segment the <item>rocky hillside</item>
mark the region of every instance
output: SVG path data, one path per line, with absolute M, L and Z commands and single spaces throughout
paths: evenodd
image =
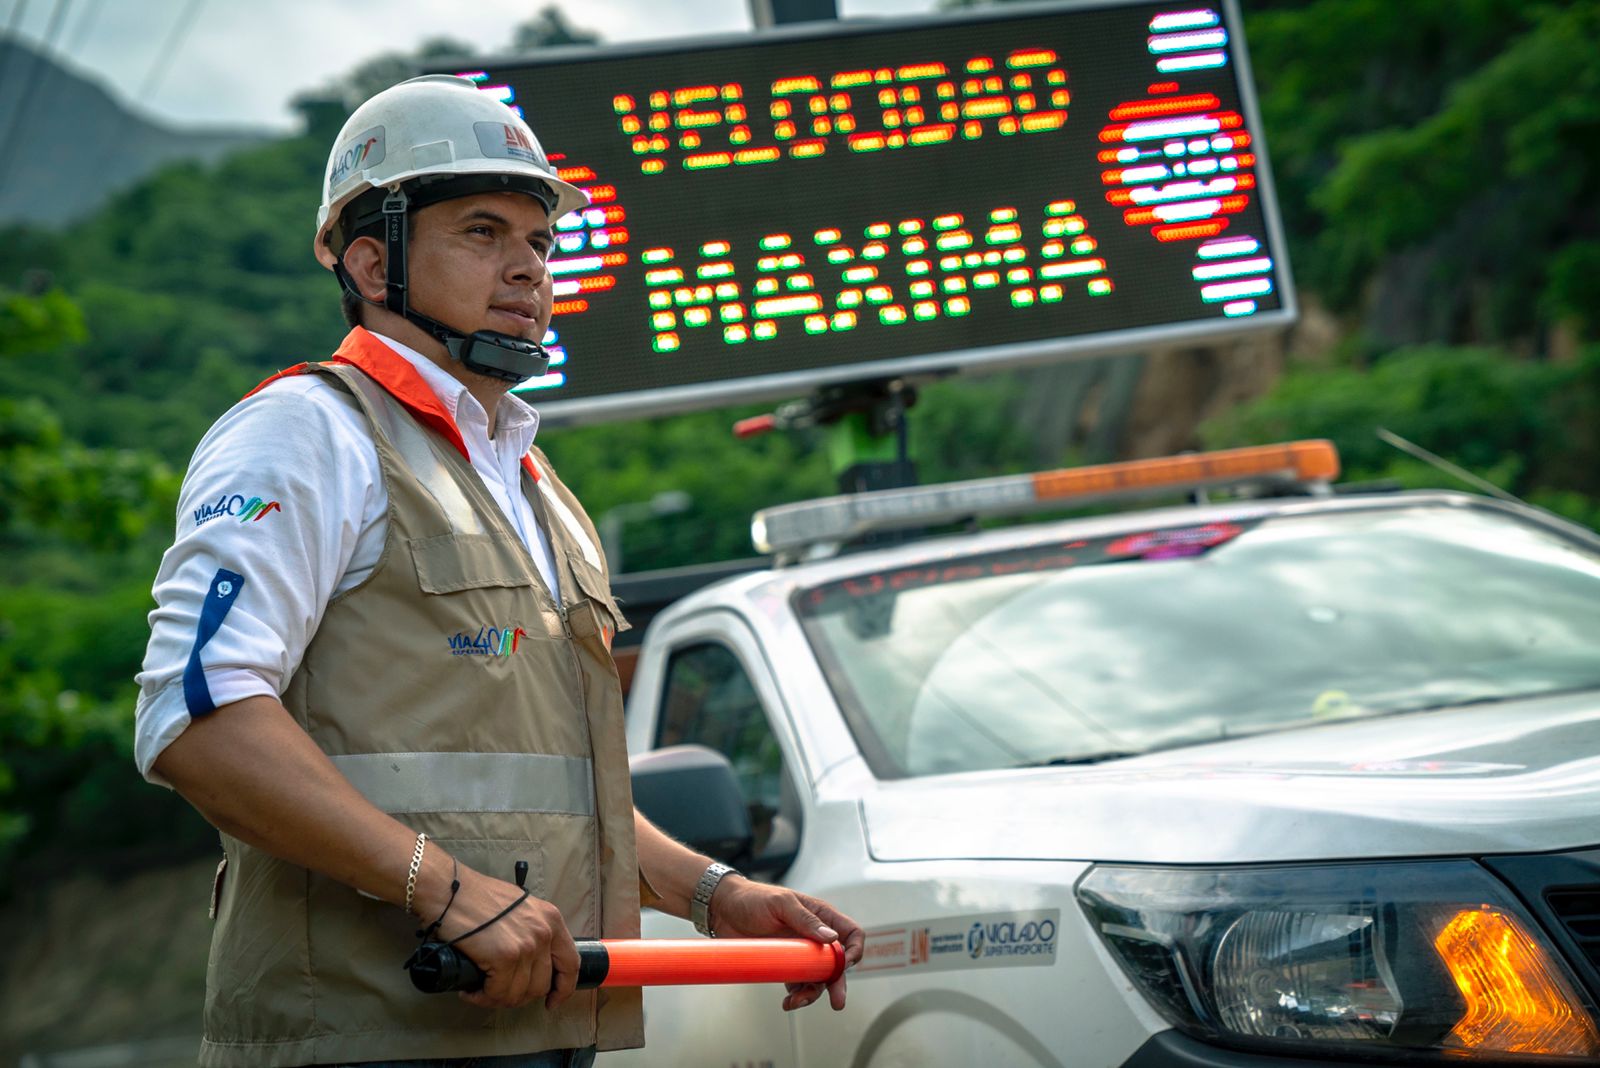
M 47 887 L 19 893 L 0 912 L 11 939 L 8 965 L 0 968 L 0 1065 L 24 1063 L 50 1068 L 92 1064 L 150 1067 L 194 1063 L 198 1041 L 210 928 L 207 909 L 215 860 L 208 858 L 177 867 L 151 870 L 123 879 L 86 876 L 54 881 Z
M 163 164 L 186 159 L 210 162 L 237 148 L 264 140 L 267 135 L 259 131 L 176 129 L 134 114 L 97 82 L 58 63 L 15 39 L 0 38 L 0 195 L 0 222 L 55 226 L 80 218 L 101 204 L 107 196 L 147 176 Z

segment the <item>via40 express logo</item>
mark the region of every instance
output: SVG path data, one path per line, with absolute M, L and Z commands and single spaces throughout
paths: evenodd
M 509 627 L 502 628 L 489 626 L 480 628 L 476 635 L 466 632 L 459 632 L 448 639 L 452 655 L 457 656 L 507 656 L 515 652 L 521 637 L 527 636 L 527 632 L 521 627 Z
M 266 501 L 259 497 L 246 498 L 242 495 L 225 493 L 214 502 L 201 505 L 193 513 L 196 526 L 224 516 L 237 517 L 239 523 L 251 521 L 258 522 L 268 514 L 282 509 L 278 501 Z
M 974 922 L 967 932 L 967 952 L 974 959 L 1014 956 L 1054 955 L 1057 927 L 1054 919 L 1045 919 L 1020 923 L 1009 920 L 1004 921 Z
M 355 169 L 374 166 L 383 161 L 385 155 L 384 130 L 381 126 L 361 132 L 351 143 L 346 145 L 334 162 L 328 177 L 329 189 L 337 188 Z

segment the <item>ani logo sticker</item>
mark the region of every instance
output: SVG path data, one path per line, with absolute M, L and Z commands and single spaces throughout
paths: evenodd
M 516 652 L 520 638 L 527 636 L 527 632 L 521 627 L 499 627 L 489 626 L 480 628 L 476 635 L 465 632 L 459 632 L 447 639 L 453 656 L 508 656 Z

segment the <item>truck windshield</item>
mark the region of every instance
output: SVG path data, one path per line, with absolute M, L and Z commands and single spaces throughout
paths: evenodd
M 806 634 L 875 774 L 888 778 L 1055 763 L 1089 763 L 1271 730 L 1600 687 L 1600 552 L 1537 525 L 1488 508 L 1416 506 L 1211 523 L 959 557 L 859 575 L 800 591 L 795 602 Z

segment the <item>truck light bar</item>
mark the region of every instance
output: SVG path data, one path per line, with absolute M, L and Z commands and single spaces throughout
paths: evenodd
M 1059 507 L 1265 482 L 1324 485 L 1339 475 L 1339 459 L 1334 445 L 1325 439 L 1296 442 L 965 481 L 933 486 L 866 492 L 778 506 L 757 512 L 752 521 L 752 539 L 758 552 L 783 554 L 821 543 L 840 543 L 877 531 L 954 522 L 970 517 L 1016 514 Z

